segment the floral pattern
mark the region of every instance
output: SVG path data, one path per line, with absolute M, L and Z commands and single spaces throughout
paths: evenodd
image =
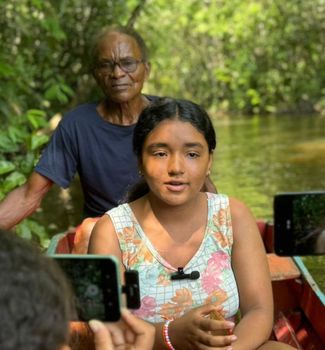
M 171 280 L 170 276 L 177 270 L 160 256 L 135 218 L 128 204 L 124 204 L 107 212 L 111 218 L 118 236 L 120 247 L 122 251 L 123 263 L 125 268 L 138 270 L 140 282 L 141 300 L 141 307 L 133 313 L 150 322 L 161 322 L 165 320 L 171 320 L 181 316 L 192 308 L 211 303 L 223 306 L 221 312 L 225 318 L 233 319 L 238 310 L 239 303 L 237 286 L 231 266 L 231 254 L 233 239 L 228 197 L 224 195 L 207 193 L 208 205 L 208 218 L 205 236 L 199 249 L 184 268 L 184 272 L 199 271 L 201 277 L 196 280 Z

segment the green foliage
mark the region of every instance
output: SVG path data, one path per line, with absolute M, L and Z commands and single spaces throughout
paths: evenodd
M 145 13 L 138 19 L 137 26 L 148 38 L 154 55 L 151 88 L 164 94 L 188 97 L 216 110 L 233 111 L 242 113 L 307 112 L 324 112 L 325 91 L 325 60 L 324 43 L 325 4 L 323 0 L 286 1 L 276 0 L 236 0 L 230 1 L 218 0 L 212 1 L 190 0 L 186 2 L 176 0 L 167 4 L 162 0 L 153 1 L 145 9 Z M 153 21 L 153 16 L 159 16 L 159 21 Z
M 122 1 L 94 0 L 90 2 L 79 0 L 44 1 L 36 0 L 14 0 L 0 3 L 0 40 L 1 44 L 0 57 L 0 180 L 0 200 L 13 189 L 23 184 L 35 166 L 42 148 L 49 140 L 48 119 L 53 115 L 94 96 L 94 83 L 87 66 L 89 43 L 95 32 L 105 25 L 127 21 L 131 9 L 127 6 L 136 6 L 137 2 L 131 0 L 129 5 Z M 35 238 L 46 246 L 45 228 L 28 218 L 15 228 L 17 232 L 27 238 Z
M 192 99 L 215 111 L 243 113 L 312 112 L 325 113 L 325 7 L 324 0 L 285 1 L 279 0 L 176 0 L 172 1 L 158 0 L 13 0 L 0 2 L 0 123 L 0 198 L 24 181 L 32 170 L 42 148 L 48 139 L 48 119 L 55 114 L 63 112 L 80 103 L 98 98 L 100 94 L 88 69 L 89 45 L 98 29 L 111 24 L 125 24 L 131 19 L 148 44 L 151 54 L 152 72 L 146 91 L 153 94 L 175 96 Z M 42 235 L 31 225 L 27 226 L 37 236 Z M 27 236 L 25 228 L 20 231 Z
M 8 122 L 3 124 L 0 128 L 0 199 L 3 199 L 7 193 L 26 182 L 27 176 L 31 173 L 39 155 L 41 148 L 47 143 L 49 138 L 44 132 L 43 127 L 47 126 L 46 115 L 44 111 L 34 109 L 28 111 L 23 115 L 17 116 L 13 118 L 8 118 Z M 29 219 L 19 224 L 16 229 L 18 233 L 25 237 L 31 237 L 35 235 L 42 245 L 46 245 L 46 240 L 45 229 L 34 221 Z

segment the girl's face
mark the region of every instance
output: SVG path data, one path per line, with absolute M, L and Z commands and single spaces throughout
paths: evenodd
M 179 205 L 184 204 L 195 198 L 199 194 L 209 170 L 212 162 L 212 155 L 209 151 L 207 142 L 202 134 L 188 122 L 184 122 L 179 120 L 165 120 L 149 133 L 144 143 L 142 153 L 142 161 L 140 168 L 150 189 L 150 193 L 165 203 L 171 205 Z

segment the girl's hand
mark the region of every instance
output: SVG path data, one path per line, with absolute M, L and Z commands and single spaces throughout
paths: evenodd
M 180 318 L 175 320 L 169 324 L 169 336 L 172 344 L 176 349 L 189 350 L 194 348 L 202 350 L 215 349 L 230 349 L 232 344 L 237 338 L 236 336 L 231 334 L 235 324 L 232 322 L 224 320 L 216 320 L 209 317 L 212 313 L 218 314 L 219 308 L 213 305 L 204 305 L 190 311 Z

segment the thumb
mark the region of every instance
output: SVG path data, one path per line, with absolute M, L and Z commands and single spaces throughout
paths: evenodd
M 91 320 L 90 322 L 89 320 L 89 325 L 94 334 L 94 341 L 96 350 L 114 350 L 114 349 L 110 333 L 103 323 L 97 320 Z
M 135 316 L 127 310 L 123 308 L 121 314 L 122 312 L 122 317 L 124 321 L 128 326 L 131 331 L 135 336 L 135 343 L 136 349 L 149 350 L 153 348 L 154 339 L 155 335 L 155 330 L 154 326 L 143 320 Z
M 140 319 L 132 314 L 130 311 L 124 308 L 122 308 L 121 313 L 123 321 L 126 323 L 133 332 L 136 335 L 140 335 L 146 332 L 147 327 L 147 323 L 141 319 Z

